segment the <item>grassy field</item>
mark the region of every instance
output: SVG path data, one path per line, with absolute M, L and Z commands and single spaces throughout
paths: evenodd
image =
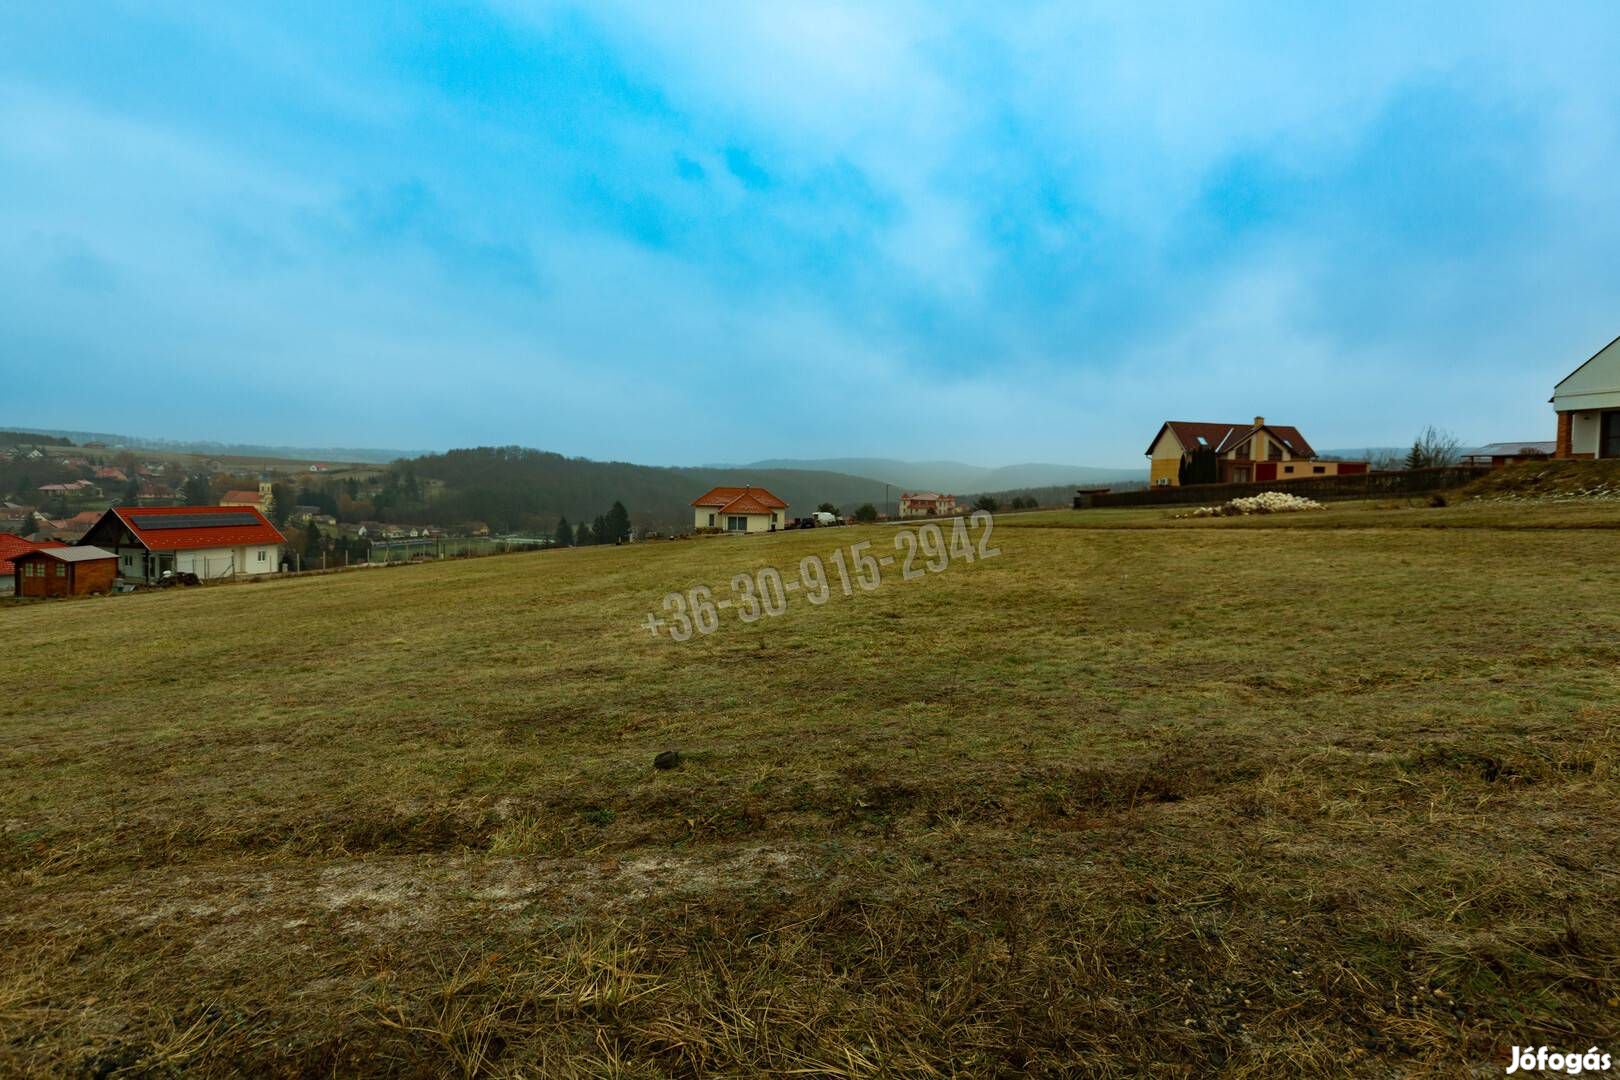
M 1252 520 L 1183 521 L 1161 511 L 1019 514 L 994 532 L 1001 555 L 863 592 L 746 625 L 728 611 L 714 634 L 679 645 L 640 625 L 665 593 L 773 565 L 795 578 L 799 559 L 866 539 L 892 553 L 895 529 L 879 527 L 539 553 L 255 584 L 0 608 L 7 678 L 0 702 L 0 1074 L 659 1076 L 1233 1075 L 1499 1075 L 1511 1044 L 1620 1050 L 1620 503 L 1375 505 Z M 665 749 L 681 751 L 680 768 L 651 767 Z

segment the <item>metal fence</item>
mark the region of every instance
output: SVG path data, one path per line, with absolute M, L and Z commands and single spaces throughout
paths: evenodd
M 508 537 L 497 538 L 483 537 L 427 537 L 423 538 L 401 538 L 370 541 L 369 560 L 374 563 L 393 563 L 429 559 L 462 558 L 544 549 L 551 546 L 551 540 L 543 538 Z

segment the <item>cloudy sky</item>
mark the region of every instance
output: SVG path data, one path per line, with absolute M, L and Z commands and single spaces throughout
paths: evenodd
M 169 3 L 13 4 L 0 28 L 0 423 L 232 441 L 415 448 L 510 443 L 649 464 L 853 455 L 1134 465 L 1161 419 L 1239 420 L 1259 414 L 1300 427 L 1320 448 L 1403 443 L 1432 422 L 1471 442 L 1552 437 L 1551 384 L 1620 331 L 1620 8 L 1613 4 L 1277 4 L 544 3 Z

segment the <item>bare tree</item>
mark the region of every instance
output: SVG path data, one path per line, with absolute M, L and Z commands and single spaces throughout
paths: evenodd
M 1423 467 L 1442 467 L 1456 464 L 1460 457 L 1460 441 L 1453 433 L 1440 430 L 1429 424 L 1414 443 L 1414 448 L 1420 453 Z

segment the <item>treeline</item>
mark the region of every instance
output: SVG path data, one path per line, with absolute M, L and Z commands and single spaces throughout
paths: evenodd
M 882 503 L 885 491 L 882 483 L 836 473 L 790 470 L 738 470 L 652 467 L 621 462 L 600 462 L 518 447 L 482 447 L 429 455 L 396 463 L 391 474 L 401 478 L 395 487 L 405 487 L 405 469 L 419 479 L 417 500 L 404 499 L 377 510 L 379 520 L 408 524 L 483 522 L 496 532 L 530 532 L 549 536 L 560 517 L 593 525 L 603 506 L 617 503 L 635 508 L 636 526 L 666 529 L 690 529 L 692 522 L 691 501 L 716 485 L 763 486 L 790 504 L 790 514 L 807 515 L 823 501 L 850 508 L 865 502 Z M 425 499 L 419 495 L 425 480 L 437 481 L 443 486 Z
M 1031 509 L 1043 506 L 1054 507 L 1066 507 L 1071 505 L 1077 488 L 1084 485 L 1068 484 L 1064 485 L 1024 488 L 974 494 L 958 500 L 959 505 L 976 506 L 987 500 L 994 504 L 992 510 L 1019 509 Z M 1125 491 L 1146 488 L 1146 483 L 1137 481 L 1124 481 L 1111 484 L 1095 485 L 1109 487 L 1114 491 Z
M 0 430 L 0 446 L 51 446 L 66 447 L 74 445 L 70 439 L 62 437 L 21 432 Z
M 602 544 L 620 544 L 630 539 L 632 528 L 629 513 L 621 502 L 616 501 L 606 514 L 599 515 L 590 523 L 581 522 L 577 527 L 570 526 L 566 517 L 561 518 L 556 527 L 549 535 L 557 546 L 588 546 Z

